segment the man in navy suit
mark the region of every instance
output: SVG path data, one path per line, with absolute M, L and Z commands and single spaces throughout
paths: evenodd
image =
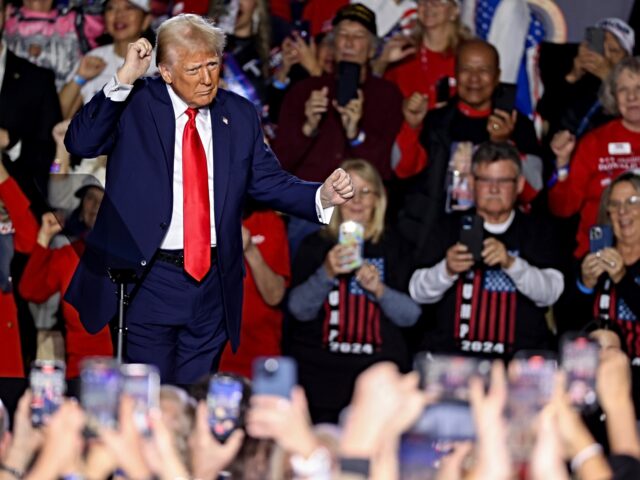
M 241 318 L 243 263 L 241 229 L 241 216 L 246 195 L 292 215 L 327 223 L 334 205 L 342 204 L 354 195 L 349 175 L 338 169 L 322 184 L 305 182 L 284 172 L 264 140 L 255 107 L 247 100 L 218 88 L 224 38 L 222 31 L 197 15 L 181 15 L 166 21 L 158 31 L 156 58 L 161 78 L 141 79 L 151 60 L 152 45 L 143 38 L 130 45 L 125 62 L 111 81 L 73 119 L 64 142 L 71 153 L 84 157 L 108 154 L 106 193 L 92 233 L 87 240 L 87 248 L 65 297 L 76 308 L 87 331 L 96 333 L 116 314 L 116 297 L 108 273 L 114 269 L 133 269 L 140 280 L 132 287 L 128 313 L 127 360 L 158 365 L 164 382 L 192 383 L 213 369 L 228 338 L 237 348 Z

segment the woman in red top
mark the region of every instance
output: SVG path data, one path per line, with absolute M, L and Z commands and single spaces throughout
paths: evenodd
M 19 291 L 22 297 L 31 302 L 42 303 L 55 293 L 59 293 L 64 296 L 85 246 L 82 237 L 72 243 L 56 249 L 48 248 L 52 238 L 62 231 L 62 227 L 53 213 L 45 213 L 42 218 L 42 224 L 37 235 L 37 240 L 29 258 L 19 285 Z M 66 328 L 67 379 L 79 376 L 79 364 L 82 359 L 89 356 L 111 356 L 113 352 L 110 333 L 107 326 L 95 335 L 89 335 L 81 324 L 77 311 L 63 299 L 61 306 Z M 84 184 L 75 194 L 82 199 L 77 218 L 90 230 L 93 226 L 104 192 L 101 186 Z
M 279 215 L 270 210 L 256 210 L 243 220 L 242 233 L 246 274 L 243 284 L 244 290 L 242 324 L 240 335 L 240 346 L 237 352 L 232 353 L 229 343 L 222 354 L 219 371 L 233 372 L 251 378 L 253 359 L 259 356 L 274 356 L 281 355 L 282 311 L 279 307 L 290 280 L 290 266 L 288 244 L 285 225 Z
M 9 215 L 9 219 L 0 219 L 0 235 L 13 235 L 13 246 L 15 251 L 26 254 L 32 250 L 34 245 L 38 226 L 29 208 L 29 202 L 16 183 L 9 175 L 0 161 L 0 203 L 3 203 Z M 9 278 L 4 278 L 1 284 L 9 286 L 0 290 L 0 377 L 23 377 L 24 373 L 18 316 L 14 295 Z M 10 272 L 0 272 L 0 275 L 8 275 Z
M 552 213 L 560 217 L 568 217 L 577 213 L 581 216 L 577 234 L 577 246 L 574 252 L 575 258 L 582 258 L 589 250 L 589 230 L 597 221 L 599 204 L 602 192 L 618 175 L 628 170 L 640 168 L 640 61 L 635 57 L 629 57 L 617 64 L 605 84 L 601 100 L 608 113 L 622 117 L 591 131 L 582 138 L 576 147 L 576 137 L 567 130 L 556 133 L 550 145 L 556 157 L 556 182 L 549 191 L 549 206 Z
M 398 85 L 405 98 L 403 109 L 406 118 L 401 130 L 410 129 L 419 131 L 422 127 L 422 121 L 428 110 L 447 100 L 454 86 L 455 54 L 458 44 L 469 36 L 460 21 L 459 1 L 455 0 L 419 0 L 418 5 L 418 19 L 416 31 L 412 37 L 396 36 L 387 42 L 380 57 L 374 62 L 373 69 L 378 74 L 384 73 L 384 78 Z M 410 171 L 396 170 L 397 176 L 404 178 L 415 174 L 426 166 L 422 163 Z

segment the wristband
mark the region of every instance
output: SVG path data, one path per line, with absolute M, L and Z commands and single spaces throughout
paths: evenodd
M 77 85 L 81 87 L 85 85 L 86 84 L 88 80 L 85 78 L 77 74 L 73 77 L 73 82 L 77 84 Z
M 593 288 L 589 288 L 584 285 L 580 279 L 577 279 L 576 282 L 577 287 L 582 294 L 590 295 L 594 293 L 594 289 Z
M 340 465 L 340 469 L 342 473 L 348 473 L 362 475 L 368 478 L 370 470 L 370 460 L 367 458 L 351 458 L 341 457 L 339 460 Z
M 362 130 L 360 130 L 357 136 L 353 139 L 349 141 L 351 147 L 356 147 L 365 142 L 366 136 L 365 132 Z
M 17 479 L 22 479 L 24 476 L 24 472 L 22 472 L 14 468 L 4 465 L 5 464 L 0 464 L 0 471 L 6 472 L 7 473 L 11 475 Z
M 585 447 L 576 454 L 573 458 L 570 463 L 571 471 L 575 473 L 589 460 L 593 457 L 602 453 L 603 449 L 601 445 L 597 443 L 593 443 Z

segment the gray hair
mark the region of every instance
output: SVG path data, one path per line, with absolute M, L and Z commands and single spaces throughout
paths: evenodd
M 517 174 L 520 175 L 522 171 L 522 161 L 519 152 L 515 146 L 508 142 L 500 142 L 486 141 L 478 146 L 472 157 L 472 172 L 475 173 L 478 165 L 481 164 L 490 164 L 497 161 L 507 160 L 513 163 L 517 170 Z
M 602 85 L 600 93 L 600 101 L 606 114 L 617 116 L 620 115 L 616 97 L 617 85 L 620 75 L 625 71 L 640 75 L 640 57 L 626 57 L 619 62 L 614 68 Z
M 209 48 L 221 58 L 225 46 L 226 40 L 224 32 L 214 24 L 213 20 L 194 14 L 180 14 L 163 22 L 158 29 L 156 44 L 156 64 L 171 64 L 176 58 L 170 58 L 177 48 L 182 48 L 188 51 L 193 51 L 202 48 Z

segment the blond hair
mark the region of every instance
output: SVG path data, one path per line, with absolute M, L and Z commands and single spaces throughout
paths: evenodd
M 174 56 L 176 48 L 181 48 L 191 52 L 204 48 L 216 53 L 221 58 L 226 41 L 224 32 L 214 24 L 212 20 L 198 15 L 190 14 L 180 14 L 163 22 L 158 29 L 156 44 L 156 64 L 172 64 L 175 60 Z
M 377 243 L 384 232 L 386 208 L 387 208 L 387 197 L 383 182 L 378 172 L 374 166 L 366 160 L 360 159 L 350 159 L 345 161 L 339 166 L 347 172 L 356 174 L 373 187 L 376 198 L 376 203 L 371 221 L 365 227 L 365 238 L 369 240 L 373 243 Z M 326 231 L 330 237 L 337 239 L 340 225 L 343 221 L 343 217 L 340 208 L 337 208 L 332 217 Z

